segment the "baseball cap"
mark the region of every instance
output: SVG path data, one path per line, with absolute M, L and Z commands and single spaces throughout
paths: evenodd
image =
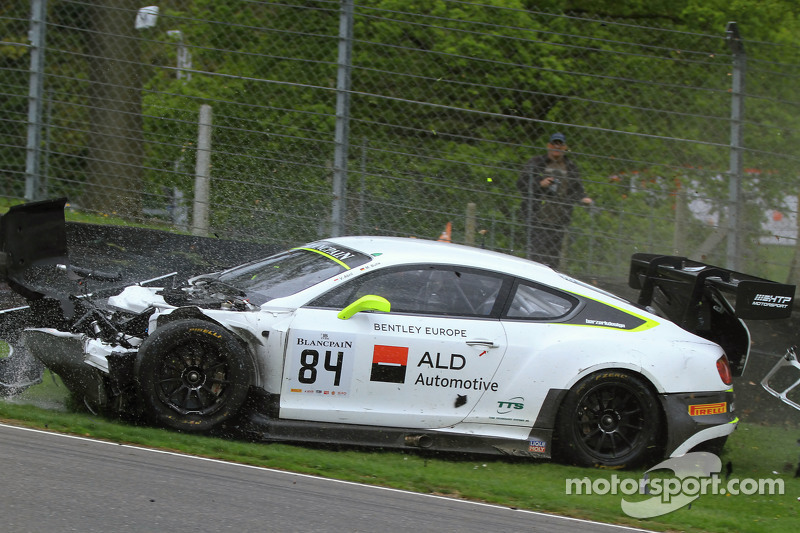
M 556 141 L 559 141 L 565 144 L 566 144 L 566 139 L 564 134 L 560 133 L 555 133 L 550 136 L 550 138 L 549 142 L 552 143 Z

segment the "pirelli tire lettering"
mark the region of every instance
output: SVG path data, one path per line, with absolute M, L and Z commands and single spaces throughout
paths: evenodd
M 210 335 L 216 338 L 222 338 L 222 336 L 219 332 L 212 331 L 206 328 L 192 328 L 188 331 L 195 332 Z

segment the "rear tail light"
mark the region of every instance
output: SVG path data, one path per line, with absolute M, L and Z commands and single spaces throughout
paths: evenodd
M 727 356 L 724 355 L 718 359 L 716 363 L 717 369 L 722 380 L 724 384 L 728 385 L 732 385 L 732 374 Z

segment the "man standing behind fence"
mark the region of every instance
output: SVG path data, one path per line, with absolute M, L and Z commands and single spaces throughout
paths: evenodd
M 592 199 L 586 196 L 577 164 L 567 156 L 568 149 L 565 136 L 561 133 L 553 133 L 547 145 L 547 153 L 531 158 L 524 166 L 517 183 L 523 201 L 521 207 L 527 258 L 558 267 L 563 241 L 571 221 L 573 206 L 579 202 L 586 205 L 592 204 Z

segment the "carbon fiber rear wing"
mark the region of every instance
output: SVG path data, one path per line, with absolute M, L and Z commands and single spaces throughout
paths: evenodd
M 54 280 L 53 273 L 62 270 L 70 280 L 86 279 L 115 282 L 121 280 L 121 274 L 117 272 L 105 272 L 70 265 L 68 253 L 67 236 L 64 210 L 67 202 L 66 198 L 57 199 L 34 202 L 12 206 L 7 213 L 0 216 L 0 281 L 6 281 L 13 290 L 29 300 L 36 300 L 48 296 L 60 299 L 54 286 L 50 286 Z
M 707 289 L 713 288 L 733 298 L 735 302 L 735 315 L 742 319 L 777 319 L 788 318 L 791 314 L 796 286 L 780 283 L 677 256 L 637 253 L 632 256 L 629 280 L 629 286 L 640 291 L 638 303 L 645 306 L 651 305 L 658 296 L 657 290 L 666 298 L 659 303 L 670 319 L 682 325 L 690 325 L 696 316 L 697 309 L 709 295 Z
M 67 198 L 61 198 L 18 205 L 10 207 L 8 212 L 0 217 L 0 279 L 7 281 L 14 291 L 29 299 L 42 297 L 42 293 L 31 286 L 25 279 L 25 275 L 31 268 L 49 265 L 68 264 L 68 255 L 64 213 Z
M 677 256 L 637 253 L 632 256 L 629 277 L 629 287 L 639 290 L 638 305 L 652 308 L 684 329 L 717 343 L 726 351 L 734 377 L 742 375 L 750 349 L 750 336 L 743 319 L 784 319 L 791 316 L 796 286 L 780 283 Z

